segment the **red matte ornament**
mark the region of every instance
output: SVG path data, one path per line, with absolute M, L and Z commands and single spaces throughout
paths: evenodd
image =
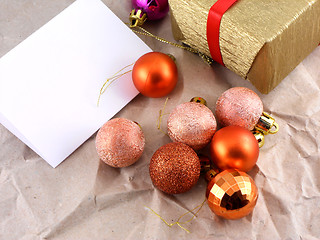
M 132 72 L 132 79 L 135 86 L 140 93 L 148 97 L 159 98 L 168 95 L 175 87 L 177 83 L 178 79 L 178 72 L 177 67 L 175 63 L 168 55 L 158 52 L 151 52 L 144 55 L 138 59 L 134 65 Z
M 246 172 L 252 169 L 255 165 L 258 159 L 259 153 L 259 146 L 257 141 L 253 134 L 248 130 L 244 128 L 237 126 L 228 126 L 217 131 L 213 137 L 210 145 L 210 149 L 211 157 L 213 162 L 219 169 L 224 170 L 231 168 Z

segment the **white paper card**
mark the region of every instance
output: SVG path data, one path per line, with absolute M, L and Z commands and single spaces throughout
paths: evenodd
M 78 0 L 0 59 L 0 122 L 36 152 L 52 166 L 55 167 L 67 157 L 105 123 L 138 94 L 132 82 L 131 74 L 127 74 L 109 87 L 101 99 L 99 107 L 97 107 L 97 100 L 100 88 L 105 81 L 123 67 L 133 63 L 143 54 L 152 50 L 146 45 L 99 0 Z

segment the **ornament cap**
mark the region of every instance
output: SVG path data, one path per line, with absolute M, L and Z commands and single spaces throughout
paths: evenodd
M 171 54 L 165 54 L 168 56 L 175 62 L 176 62 L 176 58 Z
M 260 148 L 264 145 L 265 141 L 265 138 L 262 132 L 255 130 L 252 131 L 252 132 L 256 139 L 259 145 L 259 149 Z
M 202 104 L 206 106 L 207 106 L 207 102 L 204 98 L 200 97 L 193 97 L 190 101 L 190 102 L 194 102 Z
M 140 124 L 138 122 L 134 121 L 133 122 L 138 125 L 141 130 L 142 130 L 142 128 Z
M 147 17 L 146 13 L 144 13 L 139 9 L 140 10 L 133 9 L 130 14 L 129 18 L 130 22 L 130 28 L 133 28 L 138 26 L 142 26 L 147 19 Z
M 208 181 L 206 182 L 210 182 L 217 174 L 219 174 L 220 171 L 216 168 L 212 169 L 210 169 L 210 170 L 206 172 L 205 179 Z
M 259 131 L 263 134 L 265 135 L 270 134 L 274 134 L 278 132 L 279 130 L 279 126 L 276 122 L 274 118 L 268 114 L 264 112 L 263 112 L 261 117 L 259 118 L 258 122 L 255 127 L 255 130 Z
M 211 162 L 209 158 L 206 156 L 201 154 L 199 155 L 198 155 L 200 162 L 201 170 L 201 174 L 205 174 L 212 168 L 211 166 Z

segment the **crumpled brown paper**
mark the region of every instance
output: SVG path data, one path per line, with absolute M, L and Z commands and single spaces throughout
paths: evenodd
M 206 203 L 195 219 L 184 226 L 192 233 L 188 233 L 176 225 L 170 228 L 166 225 L 146 207 L 150 207 L 170 223 L 175 222 L 181 215 L 202 203 L 205 197 L 206 183 L 202 177 L 191 191 L 183 194 L 170 196 L 154 189 L 148 171 L 150 158 L 157 148 L 171 141 L 168 137 L 159 131 L 156 126 L 159 111 L 163 106 L 166 98 L 152 99 L 139 95 L 116 116 L 123 117 L 139 122 L 146 136 L 146 147 L 142 158 L 134 165 L 121 169 L 112 168 L 99 161 L 95 148 L 95 134 L 58 167 L 55 170 L 2 126 L 0 126 L 0 239 L 10 240 L 49 239 L 320 239 L 320 233 L 320 146 L 320 46 L 309 56 L 277 87 L 267 95 L 262 95 L 249 83 L 225 68 L 216 64 L 211 67 L 207 65 L 197 56 L 146 37 L 141 37 L 153 50 L 173 54 L 176 58 L 179 71 L 179 81 L 177 87 L 171 94 L 165 112 L 169 113 L 176 105 L 188 101 L 195 96 L 202 96 L 207 100 L 209 108 L 214 111 L 216 101 L 222 92 L 231 87 L 244 86 L 256 91 L 264 102 L 264 110 L 274 116 L 280 126 L 280 131 L 275 135 L 267 135 L 265 146 L 261 149 L 259 159 L 255 168 L 249 172 L 258 186 L 260 195 L 254 212 L 245 218 L 235 221 L 225 220 L 213 215 Z M 40 0 L 26 1 L 13 0 L 0 2 L 0 57 L 7 52 L 70 4 L 73 0 Z M 153 33 L 173 41 L 169 16 L 164 20 L 146 24 L 145 27 Z M 117 1 L 105 0 L 105 2 L 123 21 L 127 21 L 128 14 L 131 8 L 131 2 L 126 0 Z M 162 123 L 162 129 L 166 130 L 166 114 Z

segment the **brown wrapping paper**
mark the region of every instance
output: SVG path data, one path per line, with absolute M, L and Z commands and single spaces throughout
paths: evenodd
M 220 33 L 220 47 L 223 60 L 225 66 L 242 77 L 248 79 L 261 93 L 269 93 L 285 77 L 308 55 L 316 48 L 320 41 L 320 0 L 285 0 L 279 1 L 263 0 L 259 1 L 251 0 L 240 0 L 225 13 L 221 20 Z M 217 0 L 212 1 L 206 0 L 207 1 L 170 0 L 170 7 L 172 15 L 172 28 L 176 39 L 180 40 L 210 57 L 210 55 L 206 38 L 207 18 L 209 10 Z
M 148 169 L 151 156 L 158 148 L 171 140 L 155 127 L 159 111 L 163 106 L 166 98 L 152 99 L 139 95 L 120 112 L 116 117 L 125 117 L 140 123 L 146 136 L 146 147 L 142 158 L 129 168 L 117 169 L 108 166 L 99 161 L 95 148 L 95 134 L 89 139 L 67 159 L 55 169 L 51 167 L 5 128 L 0 125 L 0 240 L 46 240 L 137 239 L 266 239 L 320 239 L 320 233 L 320 164 L 319 160 L 320 132 L 320 47 L 318 47 L 273 91 L 267 95 L 259 94 L 264 104 L 264 110 L 274 116 L 280 126 L 280 130 L 276 135 L 266 136 L 266 144 L 260 151 L 259 159 L 255 168 L 248 173 L 254 178 L 260 194 L 254 213 L 240 220 L 232 221 L 224 220 L 213 215 L 206 203 L 199 213 L 196 219 L 184 225 L 191 233 L 187 233 L 176 225 L 170 228 L 144 206 L 150 207 L 170 223 L 176 221 L 178 217 L 202 203 L 205 197 L 206 183 L 202 177 L 192 190 L 183 194 L 170 196 L 155 189 L 150 180 Z M 209 109 L 214 111 L 216 101 L 222 92 L 231 87 L 244 86 L 257 91 L 251 84 L 223 67 L 216 64 L 212 68 L 203 63 L 198 56 L 156 41 L 147 37 L 141 38 L 156 51 L 171 53 L 176 57 L 179 71 L 179 79 L 177 87 L 171 94 L 165 112 L 169 112 L 178 104 L 188 101 L 194 96 L 201 96 L 207 99 Z M 0 57 L 6 53 L 70 4 L 73 0 L 38 0 L 28 1 L 13 0 L 0 2 Z M 145 25 L 148 30 L 167 39 L 172 40 L 170 17 L 160 21 Z M 123 21 L 127 21 L 132 2 L 126 0 L 116 1 L 104 1 Z M 166 114 L 162 123 L 162 129 L 166 131 Z

